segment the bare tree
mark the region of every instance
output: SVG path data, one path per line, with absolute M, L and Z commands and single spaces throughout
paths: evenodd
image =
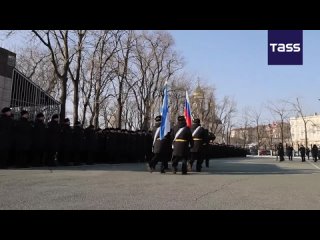
M 236 103 L 234 100 L 227 96 L 225 96 L 220 103 L 217 104 L 216 111 L 217 120 L 215 126 L 213 130 L 213 133 L 217 136 L 221 135 L 222 141 L 226 141 L 226 136 L 229 137 L 229 132 L 231 132 L 231 127 L 235 126 L 234 125 L 232 121 L 236 112 Z
M 282 145 L 284 142 L 284 125 L 287 120 L 290 116 L 290 110 L 288 102 L 283 100 L 279 100 L 276 102 L 269 102 L 267 106 L 271 113 L 277 116 L 277 118 L 280 122 L 280 127 L 281 139 Z
M 250 109 L 248 113 L 250 118 L 253 123 L 254 124 L 256 137 L 258 150 L 259 150 L 261 142 L 261 137 L 263 129 L 263 127 L 259 125 L 261 125 L 261 117 L 262 111 L 261 113 L 261 108 L 257 109 Z
M 76 33 L 77 37 L 76 56 L 77 54 L 76 61 L 76 62 L 73 67 L 72 63 L 70 63 L 70 67 L 68 69 L 69 74 L 71 78 L 73 85 L 73 120 L 74 122 L 78 121 L 79 97 L 79 86 L 81 74 L 83 51 L 84 53 L 84 42 L 86 35 L 87 31 L 85 30 L 77 30 Z
M 122 128 L 122 118 L 124 106 L 129 93 L 129 91 L 132 87 L 131 82 L 132 78 L 130 68 L 130 60 L 132 57 L 132 53 L 135 39 L 135 35 L 134 31 L 125 31 L 122 37 L 119 42 L 120 50 L 116 55 L 116 63 L 115 67 L 116 75 L 115 79 L 112 82 L 113 91 L 116 98 L 117 104 L 117 114 L 116 119 L 118 128 Z
M 298 97 L 297 99 L 296 97 L 295 102 L 287 102 L 292 105 L 294 113 L 295 112 L 302 119 L 304 127 L 305 141 L 305 147 L 309 146 L 308 145 L 308 133 L 307 126 L 308 122 L 312 122 L 312 121 L 307 119 L 305 113 L 303 109 L 303 107 Z
M 26 47 L 21 48 L 17 53 L 17 59 L 16 68 L 24 74 L 28 78 L 41 87 L 45 92 L 54 97 L 58 97 L 60 93 L 59 82 L 54 70 L 52 64 L 50 60 L 50 53 L 47 51 L 38 47 L 38 46 L 31 43 Z
M 165 82 L 171 79 L 174 73 L 181 69 L 182 61 L 177 54 L 177 53 L 172 50 L 173 40 L 170 34 L 166 32 L 143 32 L 137 35 L 135 39 L 134 65 L 133 72 L 136 81 L 134 81 L 135 87 L 132 87 L 137 103 L 137 106 L 140 114 L 141 124 L 141 128 L 147 130 L 150 126 L 150 122 L 154 113 L 160 111 L 162 97 L 162 89 Z
M 40 42 L 50 51 L 51 61 L 53 65 L 55 73 L 60 81 L 61 89 L 61 93 L 60 98 L 61 106 L 60 119 L 62 120 L 65 118 L 66 108 L 67 91 L 68 73 L 71 62 L 73 57 L 75 53 L 70 53 L 70 46 L 69 30 L 32 30 L 33 33 Z

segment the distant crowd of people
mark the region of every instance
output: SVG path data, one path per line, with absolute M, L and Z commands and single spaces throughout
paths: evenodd
M 318 146 L 315 144 L 311 145 L 311 151 L 309 147 L 305 147 L 302 143 L 299 147 L 298 151 L 301 158 L 302 162 L 305 162 L 307 157 L 309 161 L 310 157 L 310 152 L 314 162 L 318 162 L 317 161 L 320 157 L 320 152 Z M 280 159 L 278 160 L 283 161 L 284 161 L 284 158 L 285 152 L 289 159 L 291 162 L 294 154 L 294 150 L 293 146 L 289 145 L 286 146 L 285 151 L 282 143 L 279 143 L 277 147 L 277 157 L 278 155 Z

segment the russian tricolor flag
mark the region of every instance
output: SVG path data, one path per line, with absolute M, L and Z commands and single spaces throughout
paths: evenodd
M 191 108 L 189 99 L 187 90 L 186 92 L 186 99 L 184 109 L 184 116 L 186 120 L 187 125 L 190 129 L 191 127 L 192 122 L 191 117 Z

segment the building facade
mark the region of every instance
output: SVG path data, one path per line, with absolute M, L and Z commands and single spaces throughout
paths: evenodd
M 319 146 L 320 144 L 320 115 L 316 114 L 314 115 L 305 117 L 307 134 L 307 144 L 310 149 L 311 145 L 315 144 Z M 290 118 L 291 131 L 292 141 L 295 149 L 299 149 L 298 148 L 301 144 L 305 145 L 306 140 L 305 133 L 305 125 L 303 119 L 300 117 L 293 117 L 295 118 Z

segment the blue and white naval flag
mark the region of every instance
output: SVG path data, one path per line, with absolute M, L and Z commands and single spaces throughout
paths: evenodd
M 162 116 L 161 120 L 160 133 L 160 140 L 164 139 L 164 138 L 170 131 L 170 116 L 168 108 L 168 94 L 167 87 L 167 83 L 166 81 L 164 88 L 164 96 L 163 100 L 161 116 Z

